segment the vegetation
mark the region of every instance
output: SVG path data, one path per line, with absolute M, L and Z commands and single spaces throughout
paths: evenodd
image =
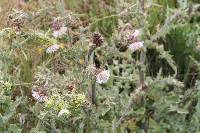
M 0 16 L 1 20 L 0 25 L 0 132 L 5 133 L 115 133 L 200 133 L 200 4 L 199 0 L 0 0 Z

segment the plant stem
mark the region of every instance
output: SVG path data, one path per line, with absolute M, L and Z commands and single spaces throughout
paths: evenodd
M 95 84 L 96 84 L 94 79 L 91 79 L 91 80 L 88 92 L 89 93 L 89 97 L 90 101 L 92 104 L 96 104 L 96 93 Z
M 95 83 L 96 83 L 94 77 L 92 77 L 89 84 L 88 92 L 89 100 L 92 104 L 96 104 L 96 96 Z M 96 49 L 92 48 L 91 48 L 88 54 L 88 63 L 90 64 L 94 64 L 94 50 Z
M 140 67 L 139 71 L 140 81 L 140 85 L 143 85 L 144 83 L 145 77 L 144 76 L 144 72 L 142 68 Z M 146 55 L 146 51 L 143 49 L 142 49 L 140 57 L 140 63 L 143 65 L 145 62 Z M 140 6 L 143 13 L 144 13 L 144 0 L 139 0 Z

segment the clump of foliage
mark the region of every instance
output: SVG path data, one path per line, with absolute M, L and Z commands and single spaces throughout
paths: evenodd
M 53 0 L 43 1 L 31 0 L 27 1 L 23 0 L 17 0 L 16 5 L 8 6 L 3 5 L 11 5 L 10 1 L 3 1 L 0 3 L 2 16 L 0 15 L 2 20 L 0 34 L 0 117 L 0 132 L 18 133 L 23 132 L 29 132 L 33 133 L 44 132 L 54 132 L 58 133 L 65 132 L 81 132 L 85 133 L 96 132 L 144 132 L 167 133 L 200 132 L 200 127 L 199 123 L 200 119 L 200 87 L 199 82 L 200 58 L 200 27 L 199 22 L 200 4 L 194 0 L 85 0 L 81 1 L 67 0 Z

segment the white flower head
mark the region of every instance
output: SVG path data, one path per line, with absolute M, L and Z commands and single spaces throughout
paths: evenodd
M 41 94 L 41 93 L 36 91 L 32 91 L 32 95 L 35 100 L 39 102 L 44 102 L 48 100 L 48 97 L 45 95 Z
M 128 48 L 132 51 L 134 52 L 139 49 L 143 47 L 144 46 L 144 42 L 142 41 L 140 42 L 135 42 L 129 45 Z
M 70 114 L 70 111 L 67 109 L 60 109 L 62 110 L 58 113 L 58 117 L 62 116 L 64 114 Z
M 46 53 L 49 53 L 50 54 L 55 52 L 61 47 L 57 44 L 55 44 L 50 46 L 46 49 Z
M 102 71 L 96 75 L 96 82 L 100 84 L 105 83 L 109 80 L 110 76 L 110 74 L 108 70 L 104 70 Z
M 67 27 L 63 26 L 61 27 L 59 28 L 61 29 L 55 30 L 53 32 L 53 36 L 57 38 L 57 37 L 64 36 L 62 35 L 66 34 L 67 30 Z
M 133 34 L 132 35 L 134 38 L 138 38 L 140 35 L 140 30 L 135 30 Z

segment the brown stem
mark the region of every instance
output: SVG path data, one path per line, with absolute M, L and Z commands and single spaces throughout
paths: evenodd
M 96 104 L 96 93 L 95 84 L 95 80 L 92 79 L 89 87 L 88 93 L 89 95 L 89 99 L 92 104 Z

